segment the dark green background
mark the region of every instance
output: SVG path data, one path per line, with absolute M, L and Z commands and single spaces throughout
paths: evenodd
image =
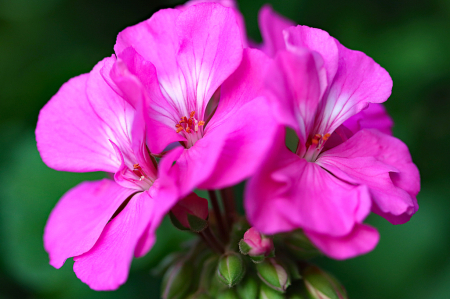
M 42 233 L 49 212 L 64 192 L 82 180 L 100 178 L 103 174 L 82 174 L 60 173 L 47 168 L 41 161 L 36 149 L 33 133 L 39 110 L 66 80 L 81 73 L 89 72 L 96 62 L 111 55 L 117 32 L 147 18 L 157 9 L 177 5 L 180 1 L 107 0 L 0 0 L 0 298 L 158 298 L 160 281 L 149 274 L 149 269 L 168 251 L 188 236 L 175 230 L 166 221 L 160 230 L 157 244 L 150 254 L 134 261 L 128 282 L 116 292 L 94 292 L 76 278 L 70 261 L 58 271 L 49 266 L 47 257 L 42 245 Z M 270 1 L 276 10 L 299 23 L 324 29 L 349 48 L 363 51 L 387 69 L 394 81 L 393 94 L 385 105 L 395 121 L 394 134 L 406 142 L 421 172 L 423 188 L 418 198 L 420 209 L 408 224 L 394 227 L 378 216 L 370 216 L 368 221 L 379 229 L 381 237 L 378 247 L 367 255 L 343 262 L 321 259 L 317 262 L 335 274 L 346 286 L 351 298 L 362 299 L 434 298 L 439 299 L 450 298 L 450 202 L 449 160 L 450 146 L 450 0 L 413 1 L 407 0 L 336 0 L 291 1 Z M 257 24 L 257 13 L 264 1 L 238 1 L 246 20 L 248 33 L 254 40 L 260 40 Z

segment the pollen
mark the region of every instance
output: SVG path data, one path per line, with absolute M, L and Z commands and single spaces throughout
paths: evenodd
M 195 118 L 195 111 L 193 111 L 189 113 L 189 119 L 185 116 L 181 117 L 179 123 L 175 124 L 176 132 L 179 133 L 183 131 L 188 134 L 190 133 L 197 132 L 199 131 L 199 127 L 201 127 L 205 125 L 205 121 L 202 120 L 200 121 Z

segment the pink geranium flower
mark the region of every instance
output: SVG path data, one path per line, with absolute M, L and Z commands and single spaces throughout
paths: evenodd
M 153 157 L 149 155 L 146 143 L 146 127 L 141 115 L 125 99 L 118 95 L 107 82 L 112 82 L 108 75 L 116 60 L 112 57 L 99 62 L 90 73 L 76 77 L 65 83 L 57 93 L 40 112 L 36 132 L 37 146 L 43 160 L 48 166 L 57 170 L 77 172 L 102 171 L 114 174 L 114 181 L 109 179 L 82 183 L 69 191 L 64 195 L 52 212 L 45 227 L 44 246 L 50 257 L 50 264 L 59 269 L 67 258 L 74 257 L 74 271 L 79 278 L 94 290 L 113 290 L 126 281 L 133 254 L 137 257 L 144 255 L 151 247 L 155 239 L 155 231 L 164 215 L 168 212 L 178 198 L 177 190 L 166 174 L 169 170 L 172 162 L 170 153 L 158 165 Z
M 133 103 L 144 102 L 144 116 L 148 129 L 148 144 L 151 152 L 160 153 L 173 143 L 183 146 L 174 150 L 180 155 L 173 170 L 182 195 L 188 194 L 193 188 L 214 189 L 231 185 L 244 179 L 252 174 L 271 142 L 271 137 L 275 132 L 275 127 L 270 119 L 270 111 L 266 100 L 261 94 L 264 70 L 268 67 L 268 58 L 258 50 L 243 49 L 240 29 L 236 20 L 235 10 L 215 3 L 202 3 L 185 7 L 181 10 L 173 9 L 162 10 L 153 15 L 149 20 L 128 28 L 119 34 L 115 49 L 119 59 L 113 71 L 113 80 L 128 97 L 135 99 Z
M 375 229 L 362 223 L 364 219 L 371 210 L 395 224 L 405 223 L 418 209 L 416 196 L 420 188 L 419 173 L 412 161 L 407 148 L 401 141 L 382 132 L 389 133 L 392 123 L 382 117 L 383 122 L 377 121 L 377 115 L 386 115 L 376 107 L 366 111 L 366 116 L 354 117 L 371 103 L 383 103 L 390 95 L 392 84 L 389 74 L 365 54 L 347 49 L 324 31 L 303 26 L 284 29 L 285 49 L 277 53 L 273 65 L 269 68 L 267 84 L 273 95 L 274 110 L 278 122 L 293 129 L 299 138 L 296 153 L 289 152 L 284 144 L 284 134 L 281 130 L 270 155 L 248 184 L 245 206 L 250 222 L 260 231 L 270 234 L 302 228 L 315 245 L 332 258 L 343 259 L 367 252 L 373 249 L 379 237 Z

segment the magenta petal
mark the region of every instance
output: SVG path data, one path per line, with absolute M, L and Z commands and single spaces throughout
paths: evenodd
M 116 159 L 114 151 L 110 144 L 108 136 L 103 128 L 103 124 L 101 120 L 92 108 L 86 94 L 86 82 L 90 75 L 85 74 L 74 78 L 65 83 L 58 92 L 42 109 L 39 115 L 36 131 L 37 146 L 43 160 L 49 167 L 62 171 L 83 172 L 98 171 L 115 172 L 121 163 Z
M 261 163 L 272 143 L 272 138 L 276 132 L 276 125 L 271 118 L 271 111 L 266 98 L 260 97 L 248 103 L 242 107 L 219 126 L 212 129 L 204 136 L 203 140 L 212 144 L 224 144 L 220 151 L 220 156 L 206 181 L 200 183 L 200 188 L 207 189 L 220 189 L 237 183 L 247 178 L 253 174 Z M 210 154 L 205 152 L 203 155 Z M 225 142 L 221 141 L 225 138 Z
M 137 108 L 142 104 L 142 109 L 137 112 L 139 117 L 145 119 L 147 126 L 147 141 L 151 152 L 156 153 L 160 153 L 169 144 L 173 142 L 186 140 L 182 135 L 176 133 L 176 129 L 174 125 L 179 121 L 178 113 L 167 99 L 162 95 L 155 68 L 152 63 L 144 60 L 133 48 L 129 47 L 120 54 L 117 62 L 114 66 L 111 72 L 111 77 L 127 98 Z
M 123 188 L 111 180 L 105 179 L 104 180 L 93 182 L 84 182 L 69 191 L 63 196 L 54 209 L 51 214 L 46 225 L 44 235 L 44 246 L 50 257 L 50 264 L 56 268 L 60 268 L 68 258 L 82 254 L 90 250 L 94 245 L 108 222 L 122 202 L 135 191 Z
M 395 224 L 405 223 L 418 210 L 416 196 L 420 189 L 420 179 L 418 170 L 412 161 L 408 149 L 404 143 L 397 139 L 373 129 L 365 129 L 360 131 L 347 141 L 321 155 L 317 162 L 336 176 L 351 183 L 364 185 L 368 187 L 376 206 L 373 210 Z
M 368 107 L 357 114 L 351 117 L 342 124 L 349 129 L 354 133 L 362 129 L 376 129 L 383 133 L 388 135 L 392 135 L 393 120 L 388 114 L 383 104 L 372 103 L 368 105 Z
M 362 224 L 356 224 L 352 231 L 348 234 L 341 237 L 335 237 L 314 233 L 309 231 L 305 231 L 306 234 L 310 239 L 323 253 L 332 258 L 340 260 L 350 258 L 367 253 L 374 249 L 379 240 L 379 233 L 375 228 Z
M 154 208 L 150 222 L 139 240 L 134 253 L 136 257 L 140 257 L 146 254 L 150 250 L 156 239 L 155 232 L 164 217 L 175 204 L 180 197 L 178 190 L 172 177 L 175 176 L 170 172 L 173 170 L 172 165 L 179 157 L 183 151 L 183 147 L 178 147 L 166 154 L 161 160 L 159 164 L 159 172 L 158 174 L 159 178 L 148 192 L 148 196 L 154 203 Z
M 293 52 L 297 52 L 301 48 L 305 48 L 319 53 L 322 58 L 324 66 L 326 70 L 328 85 L 332 82 L 338 68 L 339 57 L 337 44 L 335 39 L 329 35 L 326 31 L 319 29 L 298 25 L 299 26 L 289 28 L 285 30 L 286 48 Z
M 270 5 L 264 5 L 261 9 L 258 16 L 258 21 L 264 43 L 262 49 L 266 54 L 272 57 L 279 51 L 286 49 L 285 38 L 284 40 L 283 30 L 296 24 L 290 20 L 285 18 L 274 11 Z
M 329 86 L 328 92 L 325 96 L 326 100 L 322 103 L 317 131 L 322 134 L 331 133 L 346 120 L 359 112 L 366 107 L 370 103 L 381 103 L 387 100 L 391 93 L 392 85 L 392 80 L 387 71 L 362 52 L 351 50 L 346 48 L 337 41 L 339 53 L 339 66 L 333 81 Z
M 285 148 L 283 139 L 279 136 L 278 149 L 271 152 L 266 162 L 248 182 L 245 201 L 245 208 L 251 224 L 264 233 L 272 234 L 296 228 L 301 228 L 323 234 L 335 236 L 342 236 L 348 234 L 352 229 L 355 223 L 361 222 L 370 211 L 370 197 L 365 187 L 361 188 L 346 183 L 334 177 L 317 165 L 300 158 Z
M 138 241 L 151 219 L 152 210 L 154 209 L 154 202 L 148 198 L 147 192 L 134 195 L 124 209 L 111 221 L 106 226 L 103 232 L 94 247 L 87 252 L 74 258 L 74 270 L 78 278 L 90 286 L 93 290 L 115 290 L 126 281 L 133 256 L 134 250 Z
M 177 20 L 177 27 L 180 38 L 180 49 L 177 58 L 177 62 L 186 82 L 185 106 L 189 109 L 183 114 L 188 116 L 191 111 L 195 111 L 199 119 L 203 119 L 207 103 L 217 89 L 230 74 L 238 67 L 242 57 L 242 46 L 241 35 L 233 9 L 224 7 L 214 3 L 202 3 L 188 8 L 181 14 Z
M 320 99 L 321 91 L 321 84 L 315 58 L 312 53 L 306 50 L 299 51 L 296 53 L 292 53 L 285 51 L 279 52 L 274 62 L 270 67 L 266 79 L 266 83 L 273 96 L 274 115 L 280 123 L 290 127 L 296 131 L 300 139 L 299 144 L 303 146 L 306 142 L 309 135 L 314 125 L 314 120 Z M 304 154 L 300 151 L 300 155 Z

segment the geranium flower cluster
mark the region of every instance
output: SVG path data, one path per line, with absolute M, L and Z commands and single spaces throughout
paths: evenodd
M 199 233 L 212 252 L 221 255 L 228 265 L 241 263 L 244 254 L 257 263 L 278 270 L 284 266 L 276 260 L 277 236 L 288 241 L 301 234 L 302 250 L 309 248 L 336 259 L 344 259 L 370 252 L 379 240 L 378 230 L 362 222 L 371 211 L 398 225 L 407 221 L 418 209 L 416 198 L 420 188 L 419 172 L 412 161 L 406 145 L 391 135 L 392 121 L 381 104 L 391 95 L 392 81 L 387 71 L 363 53 L 346 48 L 324 31 L 306 26 L 298 26 L 278 15 L 268 6 L 261 8 L 259 21 L 264 44 L 258 45 L 247 39 L 242 17 L 233 1 L 192 1 L 176 8 L 159 10 L 150 19 L 119 32 L 114 49 L 115 54 L 100 61 L 91 72 L 68 80 L 40 112 L 36 132 L 37 146 L 43 160 L 49 167 L 62 171 L 81 172 L 102 171 L 111 174 L 111 178 L 79 184 L 64 195 L 51 214 L 45 229 L 44 242 L 52 266 L 60 268 L 67 258 L 73 257 L 76 276 L 95 290 L 114 290 L 126 281 L 132 258 L 146 255 L 155 241 L 155 231 L 168 213 L 177 227 Z M 248 179 L 244 196 L 245 216 L 235 214 L 233 198 L 227 188 Z M 264 278 L 264 266 L 258 266 L 258 274 L 264 283 L 261 292 L 268 286 L 279 292 L 286 292 L 288 275 L 277 282 L 278 286 Z M 234 276 L 222 269 L 219 261 L 218 276 L 229 286 L 235 285 L 245 275 Z M 296 149 L 291 150 L 285 145 L 286 130 L 294 132 L 298 140 Z M 208 202 L 193 193 L 196 188 L 209 190 L 213 214 L 208 212 Z M 308 265 L 303 272 L 316 274 L 321 271 Z M 222 210 L 214 193 L 216 189 L 221 190 Z M 309 282 L 304 282 L 309 292 L 314 293 Z M 232 252 L 239 244 L 242 253 Z

